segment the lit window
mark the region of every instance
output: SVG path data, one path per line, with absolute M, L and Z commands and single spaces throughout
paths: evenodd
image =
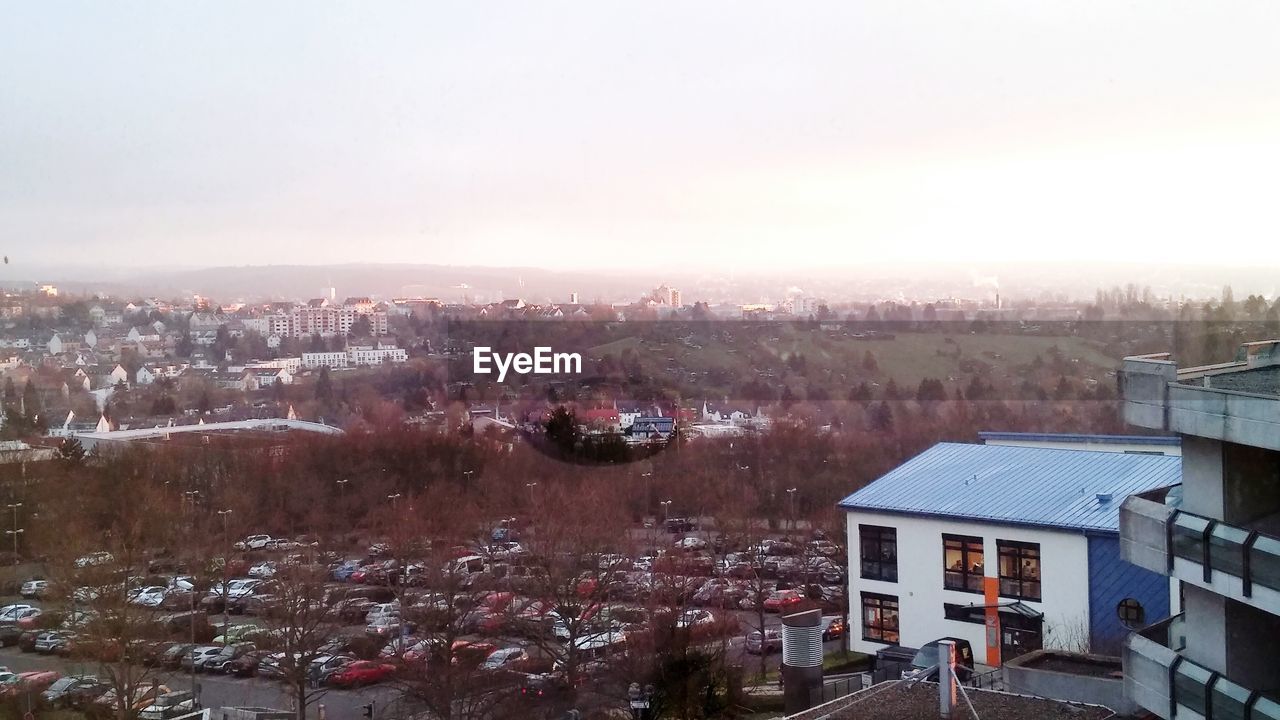
M 948 535 L 944 534 L 944 589 L 979 593 L 983 592 L 984 560 L 983 539 L 979 537 Z
M 893 644 L 899 643 L 899 606 L 897 597 L 872 593 L 861 593 L 862 611 L 862 635 L 864 640 Z
M 1000 596 L 1036 601 L 1041 600 L 1041 565 L 1039 544 L 1033 543 L 997 540 L 999 563 Z

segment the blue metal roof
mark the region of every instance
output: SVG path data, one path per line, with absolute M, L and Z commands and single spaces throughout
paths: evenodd
M 1012 446 L 939 443 L 839 502 L 843 509 L 897 513 L 1083 531 L 1118 532 L 1118 509 L 1127 495 L 1181 483 L 1181 457 L 1174 456 L 1104 452 Z M 1097 494 L 1111 494 L 1110 502 L 1100 502 Z
M 1165 446 L 1180 446 L 1180 436 L 1114 435 L 1081 434 L 1065 433 L 1038 433 L 982 431 L 977 434 L 984 440 L 1004 440 L 1050 442 L 1069 442 L 1115 444 L 1143 444 Z

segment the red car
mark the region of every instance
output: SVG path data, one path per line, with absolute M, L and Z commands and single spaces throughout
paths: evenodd
M 58 671 L 30 671 L 19 673 L 11 684 L 6 684 L 0 692 L 5 695 L 18 695 L 25 692 L 38 693 L 45 690 L 62 676 Z
M 763 607 L 766 612 L 785 612 L 794 608 L 804 602 L 804 598 L 798 590 L 779 590 L 770 594 L 763 603 Z
M 396 670 L 396 665 L 369 661 L 357 661 L 332 674 L 328 678 L 328 684 L 339 687 L 353 687 L 378 683 L 390 677 Z

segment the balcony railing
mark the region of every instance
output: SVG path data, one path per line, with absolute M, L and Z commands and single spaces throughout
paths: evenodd
M 1166 720 L 1178 720 L 1182 718 L 1230 718 L 1234 720 L 1280 720 L 1280 702 L 1244 687 L 1211 670 L 1191 661 L 1178 651 L 1182 650 L 1181 616 L 1176 616 L 1131 635 L 1126 642 L 1123 657 L 1126 694 L 1149 711 Z
M 1172 576 L 1273 613 L 1280 613 L 1280 538 L 1169 507 L 1156 500 L 1136 496 L 1128 498 L 1122 506 L 1120 517 L 1121 554 L 1126 561 L 1147 569 Z

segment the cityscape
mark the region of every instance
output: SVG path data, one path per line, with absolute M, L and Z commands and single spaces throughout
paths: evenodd
M 226 3 L 17 3 L 0 34 L 0 720 L 1280 720 L 1280 228 L 1270 195 L 1277 155 L 1277 5 L 829 2 L 783 7 L 760 3 Z

